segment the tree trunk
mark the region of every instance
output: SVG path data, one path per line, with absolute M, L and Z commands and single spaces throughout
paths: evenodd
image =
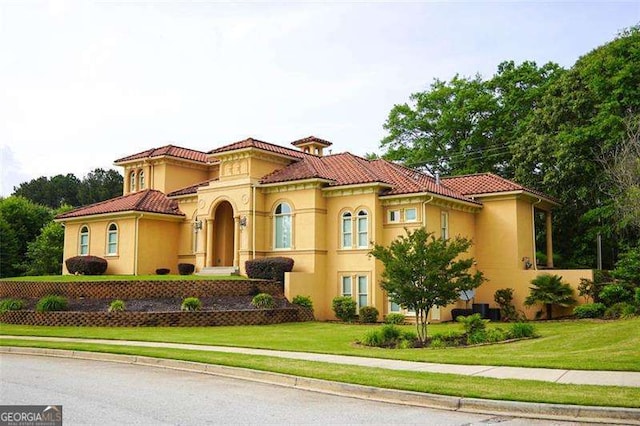
M 548 303 L 547 305 L 546 303 L 546 314 L 547 320 L 551 320 L 552 318 L 552 304 Z

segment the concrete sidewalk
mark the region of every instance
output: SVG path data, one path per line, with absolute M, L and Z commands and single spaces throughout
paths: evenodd
M 68 342 L 76 342 L 125 346 L 170 348 L 266 356 L 311 361 L 315 361 L 339 364 L 407 371 L 442 373 L 487 377 L 545 381 L 557 383 L 600 385 L 635 387 L 640 387 L 640 372 L 625 372 L 534 368 L 489 366 L 483 365 L 465 365 L 419 362 L 336 355 L 245 348 L 189 344 L 116 340 L 23 336 L 11 336 L 1 335 L 0 339 L 17 339 L 43 341 Z

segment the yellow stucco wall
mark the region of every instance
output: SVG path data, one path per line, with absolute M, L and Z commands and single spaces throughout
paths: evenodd
M 139 220 L 138 227 L 138 253 L 137 274 L 154 274 L 156 269 L 161 268 L 169 268 L 173 274 L 177 273 L 179 239 L 181 223 L 174 220 L 165 220 L 158 218 L 151 219 L 144 216 Z

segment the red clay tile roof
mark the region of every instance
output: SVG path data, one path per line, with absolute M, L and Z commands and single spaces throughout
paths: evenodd
M 204 181 L 200 182 L 196 184 L 186 187 L 173 191 L 167 194 L 167 197 L 172 197 L 176 196 L 193 194 L 197 193 L 197 188 L 208 185 L 210 182 L 219 180 L 218 178 L 214 178 Z
M 208 152 L 208 154 L 214 154 L 249 148 L 255 148 L 271 152 L 296 158 L 302 158 L 309 155 L 297 150 L 288 148 L 251 138 L 247 138 L 247 139 L 217 148 Z
M 442 182 L 447 186 L 467 196 L 492 193 L 521 191 L 528 192 L 535 195 L 543 197 L 554 202 L 558 202 L 555 199 L 539 191 L 525 187 L 512 181 L 491 173 L 482 173 L 469 175 L 446 177 L 442 177 Z
M 134 211 L 156 213 L 178 216 L 185 216 L 180 210 L 176 201 L 168 199 L 162 192 L 155 190 L 148 189 L 143 191 L 138 192 L 119 197 L 82 207 L 56 216 L 56 219 L 63 219 L 119 212 Z
M 295 146 L 298 146 L 307 143 L 314 142 L 318 143 L 327 147 L 332 145 L 332 142 L 312 136 L 308 136 L 308 137 L 297 140 L 292 142 L 291 144 Z
M 183 159 L 204 163 L 207 164 L 207 154 L 203 152 L 191 149 L 179 147 L 172 145 L 167 145 L 159 148 L 154 148 L 135 154 L 121 158 L 115 161 L 116 164 L 123 162 L 134 160 L 166 156 Z
M 476 204 L 481 204 L 466 197 L 457 191 L 442 185 L 437 185 L 432 177 L 427 175 L 384 160 L 370 161 L 347 152 L 323 157 L 307 156 L 301 160 L 282 169 L 275 171 L 261 179 L 261 183 L 265 184 L 286 182 L 307 179 L 317 178 L 329 180 L 331 186 L 337 186 L 380 182 L 392 187 L 384 190 L 381 195 L 391 195 L 426 192 L 440 195 Z

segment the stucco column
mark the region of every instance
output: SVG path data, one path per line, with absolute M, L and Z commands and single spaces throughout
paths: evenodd
M 233 267 L 239 267 L 239 252 L 240 230 L 240 216 L 234 216 L 234 224 L 233 259 Z
M 213 266 L 213 251 L 214 243 L 213 245 L 214 231 L 214 219 L 210 218 L 206 218 L 206 228 L 205 251 L 205 267 L 209 267 Z
M 551 211 L 547 211 L 545 215 L 546 223 L 546 249 L 547 261 L 546 265 L 549 269 L 554 267 L 553 260 L 553 255 L 552 232 L 552 215 Z

